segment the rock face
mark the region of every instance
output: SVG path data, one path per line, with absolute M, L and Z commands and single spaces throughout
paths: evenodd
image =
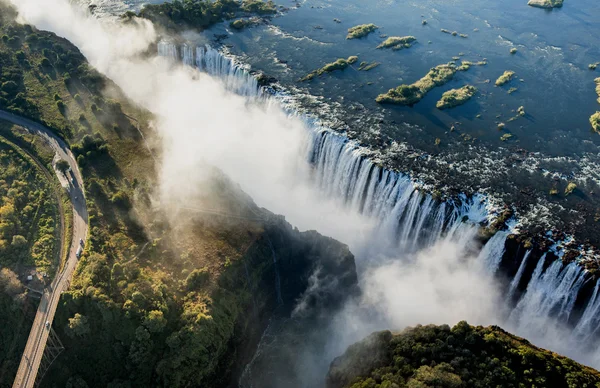
M 597 386 L 600 382 L 600 372 L 579 364 L 570 359 L 534 346 L 524 339 L 515 336 L 496 326 L 484 327 L 473 327 L 462 321 L 452 328 L 447 325 L 418 326 L 393 335 L 388 331 L 375 333 L 349 348 L 342 356 L 335 359 L 331 365 L 327 379 L 327 388 L 358 387 L 466 387 L 521 386 L 584 387 Z
M 557 8 L 562 7 L 563 3 L 563 0 L 529 0 L 528 5 L 534 7 L 551 9 L 552 8 Z

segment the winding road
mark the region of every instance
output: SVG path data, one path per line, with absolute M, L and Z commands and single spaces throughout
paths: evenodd
M 75 158 L 65 143 L 47 128 L 40 124 L 25 118 L 0 110 L 0 120 L 4 120 L 25 128 L 31 133 L 40 137 L 50 145 L 60 159 L 66 160 L 70 165 L 74 178 L 72 184 L 61 172 L 55 171 L 62 186 L 68 188 L 73 208 L 73 234 L 66 262 L 61 272 L 59 272 L 48 288 L 44 289 L 20 364 L 14 381 L 13 388 L 25 388 L 34 387 L 50 331 L 50 328 L 45 326 L 47 321 L 51 327 L 61 293 L 68 289 L 78 260 L 76 254 L 81 240 L 86 241 L 88 230 L 88 216 L 84 194 L 82 177 Z

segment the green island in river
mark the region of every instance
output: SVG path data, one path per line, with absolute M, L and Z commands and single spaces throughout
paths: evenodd
M 352 27 L 348 29 L 348 33 L 346 39 L 355 39 L 365 37 L 379 28 L 376 25 L 371 23 L 372 24 L 367 24 L 359 25 Z
M 436 104 L 437 109 L 447 109 L 455 107 L 461 105 L 465 103 L 474 96 L 478 89 L 470 85 L 466 85 L 461 88 L 449 90 L 443 93 L 442 97 Z
M 340 58 L 334 62 L 328 63 L 321 68 L 313 71 L 304 77 L 300 80 L 301 82 L 310 80 L 317 76 L 338 70 L 342 70 L 346 68 L 350 65 L 355 63 L 359 60 L 357 56 L 351 56 L 346 59 Z M 364 68 L 361 70 L 365 70 Z
M 410 48 L 417 39 L 413 36 L 406 36 L 402 37 L 392 36 L 394 37 L 389 37 L 383 42 L 377 46 L 378 49 L 385 48 L 390 48 L 394 50 L 400 50 L 406 48 Z
M 414 83 L 409 85 L 401 85 L 396 88 L 390 89 L 387 93 L 381 94 L 376 98 L 376 102 L 381 103 L 389 103 L 403 105 L 412 105 L 418 102 L 431 90 L 437 86 L 443 85 L 452 79 L 458 68 L 452 64 L 442 64 L 433 68 L 423 77 Z

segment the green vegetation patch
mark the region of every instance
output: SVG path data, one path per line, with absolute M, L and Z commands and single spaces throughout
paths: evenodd
M 260 15 L 271 15 L 277 13 L 277 9 L 274 2 L 270 0 L 266 1 L 260 0 L 243 0 L 241 6 L 241 10 L 248 13 L 252 13 Z
M 600 112 L 596 111 L 593 115 L 592 114 L 589 120 L 592 127 L 594 131 L 600 134 Z
M 340 58 L 333 62 L 329 63 L 325 65 L 321 68 L 311 72 L 300 80 L 302 82 L 310 80 L 325 73 L 334 72 L 332 71 L 342 70 L 346 68 L 350 65 L 355 63 L 359 60 L 357 56 L 351 56 L 346 59 Z
M 597 101 L 600 103 L 600 77 L 599 77 L 594 80 L 594 81 L 596 85 L 595 90 L 598 97 Z
M 450 81 L 456 73 L 457 69 L 453 64 L 442 64 L 433 68 L 423 77 L 414 83 L 409 85 L 401 85 L 396 88 L 390 89 L 387 93 L 381 94 L 375 99 L 379 103 L 389 103 L 403 105 L 412 105 L 418 102 L 434 87 L 443 85 Z
M 436 104 L 437 109 L 447 109 L 455 107 L 461 105 L 465 103 L 474 96 L 477 91 L 476 87 L 469 85 L 467 85 L 457 89 L 452 89 L 443 93 L 442 97 Z
M 378 62 L 374 62 L 370 63 L 364 61 L 360 63 L 358 70 L 361 71 L 369 71 L 379 66 L 381 64 Z
M 537 347 L 524 339 L 513 335 L 496 326 L 484 327 L 473 327 L 463 321 L 451 328 L 447 325 L 429 325 L 410 328 L 395 335 L 388 331 L 374 333 L 362 341 L 349 347 L 343 356 L 337 358 L 332 362 L 327 379 L 327 388 L 424 387 L 468 387 L 477 388 L 500 387 L 593 387 L 600 384 L 600 372 L 582 365 L 570 359 Z
M 565 189 L 565 196 L 567 196 L 571 194 L 577 189 L 577 185 L 573 182 L 569 182 L 566 188 Z
M 57 199 L 53 192 L 56 182 L 47 180 L 48 178 L 29 156 L 21 151 L 15 146 L 0 137 L 0 267 L 14 268 L 21 267 L 33 267 L 38 271 L 43 271 L 53 273 L 59 263 L 58 252 L 60 252 L 60 223 Z
M 401 50 L 405 48 L 410 48 L 417 39 L 413 36 L 409 36 L 399 37 L 394 36 L 388 38 L 383 42 L 377 46 L 378 49 L 385 48 L 390 48 L 394 50 Z
M 558 8 L 563 6 L 563 0 L 529 0 L 528 3 L 529 6 L 540 8 L 548 8 L 546 9 L 554 8 Z
M 501 86 L 506 84 L 511 81 L 515 73 L 514 71 L 506 71 L 495 81 L 495 85 L 497 86 Z
M 355 26 L 348 29 L 348 33 L 346 39 L 355 39 L 365 37 L 379 28 L 376 25 L 371 23 L 372 24 L 364 24 Z
M 483 66 L 487 65 L 487 62 L 485 61 L 472 62 L 470 61 L 462 61 L 460 66 L 457 67 L 457 70 L 460 71 L 465 71 L 469 69 L 473 66 Z
M 242 30 L 247 27 L 251 26 L 255 24 L 252 20 L 246 19 L 236 19 L 230 23 L 230 27 L 237 30 Z

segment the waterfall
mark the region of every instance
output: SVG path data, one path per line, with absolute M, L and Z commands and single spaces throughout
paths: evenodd
M 546 321 L 548 317 L 555 316 L 560 323 L 567 323 L 576 299 L 585 277 L 585 272 L 575 262 L 564 266 L 561 260 L 556 260 L 543 272 L 546 256 L 545 254 L 538 263 L 527 288 L 524 294 L 510 315 L 509 321 L 523 331 L 531 325 L 537 325 L 538 321 Z M 535 327 L 535 330 L 539 331 L 544 329 Z
M 173 44 L 164 41 L 160 41 L 157 48 L 159 56 L 168 58 L 174 61 L 177 61 L 178 59 L 177 47 Z
M 505 244 L 509 233 L 505 231 L 499 231 L 491 238 L 483 248 L 480 253 L 478 259 L 484 262 L 486 266 L 490 273 L 494 273 L 497 271 L 505 251 Z
M 314 120 L 301 117 L 310 129 L 307 150 L 307 159 L 312 167 L 312 179 L 314 184 L 324 195 L 335 198 L 350 210 L 378 220 L 377 235 L 388 237 L 385 242 L 389 251 L 411 253 L 433 245 L 442 238 L 451 239 L 466 248 L 473 240 L 478 227 L 489 221 L 490 216 L 489 205 L 485 196 L 477 194 L 471 196 L 461 195 L 452 200 L 440 201 L 423 191 L 407 174 L 387 169 L 373 161 L 359 144 L 322 126 Z M 546 265 L 546 253 L 540 259 L 525 290 L 510 313 L 509 320 L 518 328 L 524 328 L 537 318 L 544 320 L 555 316 L 560 323 L 568 323 L 586 273 L 576 262 L 564 266 L 560 259 Z M 183 45 L 179 57 L 177 46 L 167 42 L 160 42 L 158 48 L 159 55 L 174 59 L 181 58 L 182 62 L 218 78 L 228 90 L 250 98 L 264 98 L 267 103 L 278 103 L 292 115 L 299 115 L 285 102 L 291 99 L 285 94 L 276 94 L 270 97 L 247 70 L 210 46 L 191 47 Z M 506 248 L 506 241 L 512 229 L 495 232 L 480 251 L 477 257 L 492 275 L 496 273 L 501 265 Z M 596 282 L 596 287 L 574 331 L 584 337 L 594 334 L 600 322 L 600 285 Z M 510 303 L 523 277 L 531 251 L 527 251 L 514 278 L 510 283 L 506 300 Z M 276 288 L 280 286 L 277 269 L 277 259 L 273 250 L 273 261 L 276 273 Z M 280 289 L 277 297 L 281 304 Z
M 193 66 L 194 64 L 194 48 L 186 44 L 184 44 L 181 48 L 181 55 L 183 64 L 187 65 L 188 66 Z
M 227 89 L 243 96 L 252 97 L 259 97 L 262 93 L 261 89 L 258 85 L 258 81 L 247 71 L 243 68 L 239 66 L 231 59 L 223 55 L 217 50 L 209 46 L 196 47 L 195 65 L 198 69 L 219 78 L 224 84 Z M 189 65 L 193 65 L 192 61 Z
M 507 300 L 511 300 L 514 294 L 517 289 L 521 279 L 528 260 L 530 254 L 531 254 L 532 250 L 528 250 L 525 254 L 523 258 L 516 274 L 509 286 L 509 290 L 507 296 Z M 545 254 L 544 256 L 544 261 L 545 259 Z
M 600 326 L 600 296 L 599 294 L 600 282 L 597 282 L 592 295 L 575 329 L 576 335 L 584 341 L 587 341 L 595 336 Z

